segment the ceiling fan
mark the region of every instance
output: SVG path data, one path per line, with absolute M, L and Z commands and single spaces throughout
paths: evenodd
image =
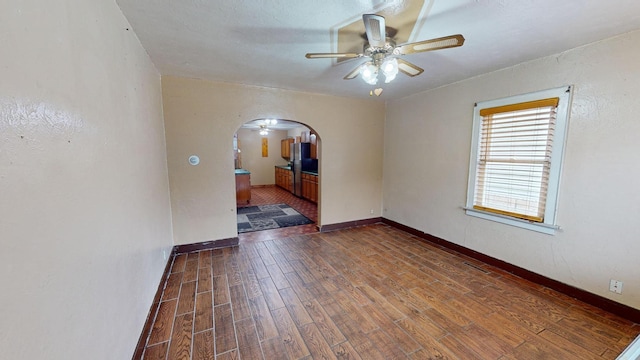
M 385 83 L 388 83 L 394 79 L 399 71 L 409 76 L 413 77 L 421 74 L 424 70 L 418 66 L 399 57 L 401 56 L 421 52 L 431 51 L 462 46 L 465 40 L 463 36 L 459 34 L 399 45 L 393 40 L 397 30 L 385 26 L 385 19 L 382 15 L 370 14 L 363 14 L 366 39 L 362 53 L 308 53 L 304 56 L 309 59 L 326 58 L 354 58 L 369 57 L 367 61 L 361 64 L 345 76 L 345 80 L 355 79 L 359 74 L 367 84 L 376 85 L 380 71 L 385 75 Z
M 252 131 L 257 131 L 262 136 L 266 136 L 269 132 L 273 130 L 277 130 L 276 125 L 282 123 L 276 119 L 255 119 L 257 120 L 250 121 L 241 126 L 241 128 L 248 129 Z
M 269 134 L 270 129 L 267 128 L 267 125 L 260 125 L 259 129 L 259 133 L 261 136 L 265 136 Z

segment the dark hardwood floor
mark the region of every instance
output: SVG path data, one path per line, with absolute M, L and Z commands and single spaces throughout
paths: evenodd
M 639 325 L 464 256 L 428 243 L 390 226 L 378 224 L 327 233 L 316 233 L 266 239 L 241 240 L 237 247 L 175 256 L 158 313 L 144 355 L 145 359 L 490 359 L 614 359 L 640 332 Z

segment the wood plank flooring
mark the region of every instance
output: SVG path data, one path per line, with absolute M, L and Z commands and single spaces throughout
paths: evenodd
M 386 225 L 378 224 L 334 232 L 299 235 L 262 241 L 242 239 L 238 247 L 180 255 L 174 257 L 171 271 L 144 355 L 145 359 L 444 359 L 614 359 L 640 332 L 639 325 L 451 251 L 426 243 L 411 235 Z

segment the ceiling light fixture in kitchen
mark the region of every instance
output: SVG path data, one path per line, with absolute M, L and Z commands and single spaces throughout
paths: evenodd
M 264 125 L 260 125 L 259 135 L 264 136 L 268 135 L 269 130 L 268 127 L 270 125 L 272 126 L 277 124 L 278 123 L 277 119 L 264 119 L 263 121 Z

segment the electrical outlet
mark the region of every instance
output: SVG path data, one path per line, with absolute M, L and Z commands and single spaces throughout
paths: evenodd
M 619 294 L 623 293 L 622 292 L 623 287 L 623 283 L 624 282 L 612 279 L 610 281 L 610 286 L 609 290 L 612 292 Z
M 370 214 L 374 214 L 374 209 L 371 209 L 370 212 Z
M 162 250 L 163 258 L 165 260 L 167 260 L 167 250 L 165 249 Z

